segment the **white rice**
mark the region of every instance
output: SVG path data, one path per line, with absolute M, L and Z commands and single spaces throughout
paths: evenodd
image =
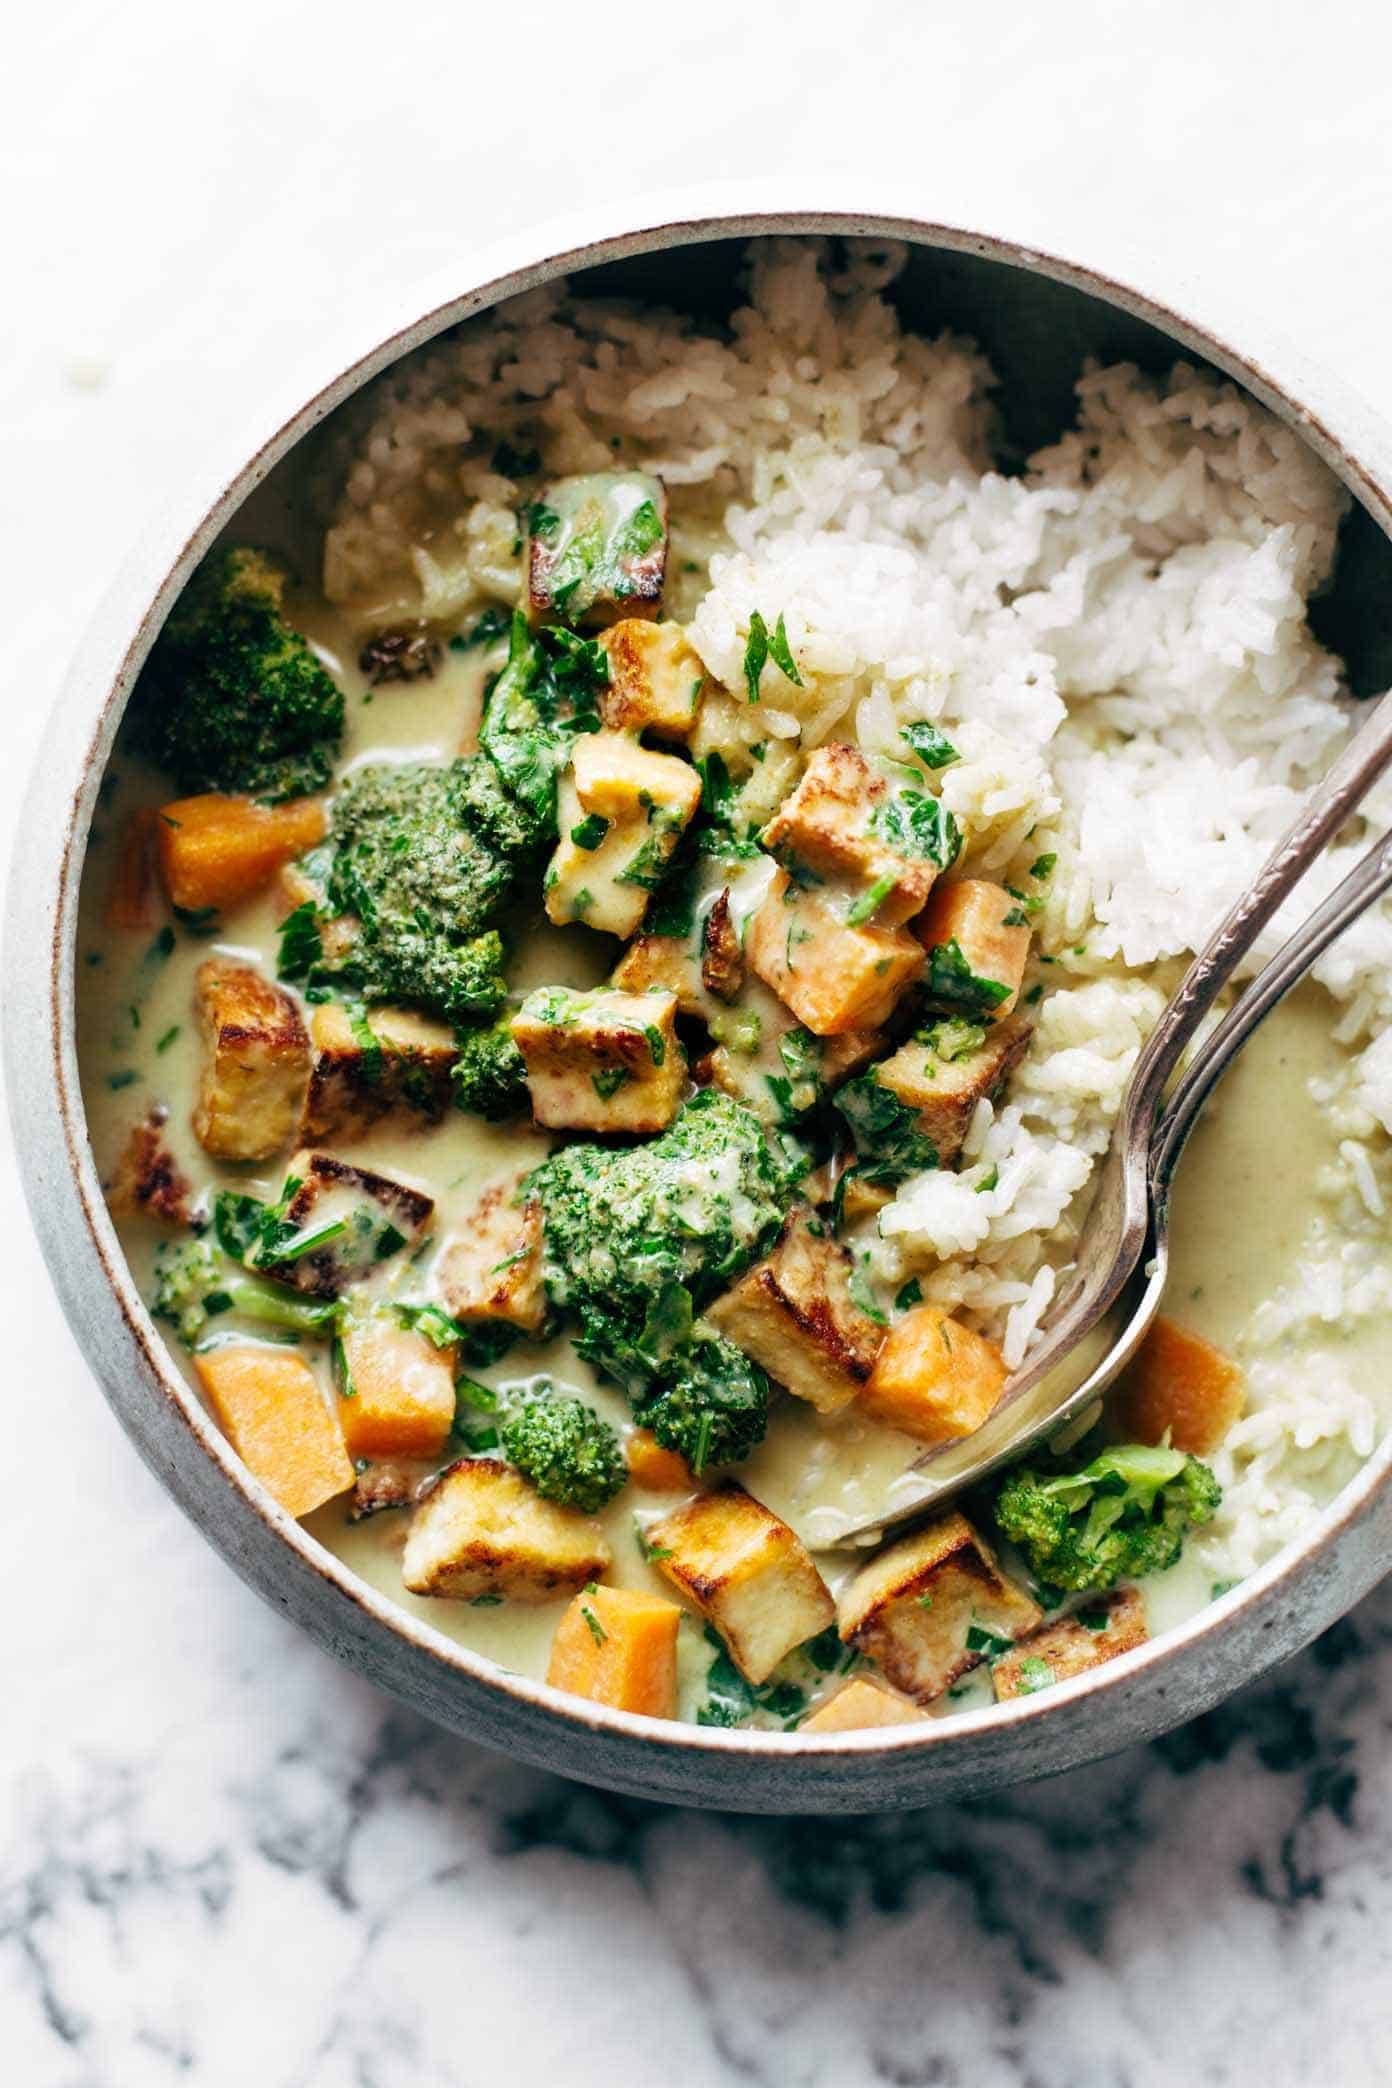
M 480 431 L 538 443 L 558 473 L 642 461 L 673 491 L 672 606 L 716 679 L 738 692 L 751 614 L 783 615 L 805 686 L 766 668 L 756 733 L 813 745 L 834 731 L 888 751 L 907 720 L 941 718 L 964 758 L 942 774 L 943 795 L 965 829 L 968 868 L 1020 881 L 1042 853 L 1058 858 L 1037 930 L 1053 986 L 1039 1008 L 1037 1043 L 1001 1109 L 980 1109 L 960 1172 L 920 1175 L 881 1214 L 875 1253 L 883 1276 L 917 1270 L 927 1298 L 968 1311 L 1018 1362 L 1049 1305 L 1136 1052 L 1186 957 L 1245 886 L 1352 725 L 1339 665 L 1307 629 L 1308 596 L 1329 576 L 1345 495 L 1293 433 L 1230 385 L 1180 365 L 1161 383 L 1122 365 L 1082 377 L 1077 428 L 1011 479 L 990 470 L 992 373 L 969 343 L 905 335 L 882 291 L 902 259 L 882 241 L 856 249 L 839 274 L 815 241 L 752 246 L 748 303 L 721 340 L 669 315 L 534 293 L 413 359 L 383 380 L 348 424 L 327 474 L 340 493 L 327 537 L 326 592 L 370 622 L 407 613 L 454 618 L 519 591 L 514 484 L 460 448 Z M 1209 1549 L 1243 1572 L 1293 1533 L 1328 1479 L 1373 1447 L 1368 1402 L 1336 1383 L 1308 1389 L 1274 1364 L 1252 1370 L 1251 1405 L 1218 1458 L 1228 1497 Z M 1367 1233 L 1384 1214 L 1382 1133 L 1392 1131 L 1392 918 L 1372 913 L 1316 967 L 1355 1055 L 1339 1093 L 1348 1224 Z M 1387 1307 L 1388 1284 L 1329 1261 L 1320 1304 L 1345 1315 Z M 1369 830 L 1357 819 L 1292 902 L 1298 912 L 1345 873 Z

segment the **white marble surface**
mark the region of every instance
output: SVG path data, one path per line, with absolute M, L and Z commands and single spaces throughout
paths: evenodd
M 11 1166 L 3 1172 L 5 1685 L 0 1693 L 0 2079 L 16 2088 L 473 2088 L 658 2079 L 687 2088 L 738 2081 L 830 2088 L 1142 2088 L 1180 2082 L 1384 2084 L 1392 2075 L 1388 1926 L 1392 1911 L 1392 1592 L 1386 1589 L 1297 1664 L 1166 1743 L 1077 1776 L 969 1807 L 844 1825 L 686 1817 L 598 1796 L 478 1754 L 380 1700 L 242 1590 L 141 1469 L 87 1377 L 31 1244 Z M 7 829 L 61 663 L 123 544 L 205 441 L 345 299 L 433 271 L 472 241 L 564 207 L 718 173 L 874 169 L 927 211 L 1013 214 L 1022 194 L 1059 243 L 1085 247 L 1125 225 L 1165 258 L 1193 252 L 1392 410 L 1387 13 L 1371 6 L 1263 0 L 964 8 L 890 0 L 752 8 L 724 0 L 604 36 L 604 10 L 571 6 L 188 4 L 52 0 L 6 25 L 7 318 L 0 349 L 6 676 L 0 724 L 0 801 Z

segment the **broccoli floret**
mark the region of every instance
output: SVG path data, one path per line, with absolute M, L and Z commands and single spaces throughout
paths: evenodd
M 1165 1570 L 1179 1558 L 1188 1529 L 1208 1523 L 1219 1505 L 1222 1490 L 1209 1467 L 1177 1450 L 1134 1444 L 1107 1448 L 1079 1470 L 1060 1472 L 1028 1467 L 1011 1470 L 997 1491 L 993 1514 L 1001 1531 L 1021 1547 L 1040 1581 L 1053 1588 L 1078 1591 L 1108 1589 L 1118 1582 Z
M 455 1105 L 496 1122 L 516 1114 L 528 1105 L 528 1092 L 525 1062 L 513 1039 L 510 1014 L 504 1013 L 494 1023 L 466 1032 L 460 1039 L 458 1057 L 452 1071 Z
M 545 1498 L 592 1514 L 606 1505 L 626 1482 L 626 1465 L 615 1429 L 580 1398 L 547 1394 L 524 1401 L 504 1422 L 501 1435 L 503 1453 Z
M 312 981 L 331 979 L 351 985 L 366 1001 L 390 1000 L 424 1007 L 451 1020 L 465 1022 L 492 1014 L 505 998 L 504 946 L 495 924 L 511 897 L 527 845 L 523 823 L 488 762 L 468 756 L 446 764 L 411 763 L 363 768 L 349 779 L 333 805 L 330 859 L 316 855 L 329 911 L 351 918 L 354 930 L 345 953 L 311 966 Z
M 787 1164 L 752 1111 L 715 1089 L 704 1089 L 687 1102 L 666 1133 L 628 1149 L 579 1142 L 550 1157 L 528 1176 L 525 1187 L 541 1201 L 544 1221 L 543 1276 L 550 1300 L 576 1323 L 578 1350 L 632 1391 L 644 1390 L 687 1337 L 696 1311 L 772 1242 L 781 1227 L 791 1186 Z
M 333 1327 L 338 1309 L 336 1303 L 311 1301 L 251 1275 L 236 1266 L 206 1241 L 194 1240 L 163 1250 L 156 1264 L 156 1291 L 151 1303 L 152 1315 L 173 1325 L 184 1348 L 194 1348 L 212 1317 L 232 1311 L 249 1320 L 295 1332 L 318 1333 Z
M 664 1447 L 680 1452 L 699 1475 L 708 1465 L 727 1465 L 748 1457 L 766 1433 L 770 1386 L 762 1369 L 723 1335 L 701 1332 L 674 1351 L 654 1389 L 636 1406 L 636 1419 L 650 1429 Z
M 344 705 L 339 689 L 282 613 L 287 575 L 263 551 L 234 547 L 207 561 L 177 604 L 145 665 L 131 712 L 134 744 L 188 792 L 232 789 L 275 801 L 325 787 L 343 730 Z
M 608 683 L 608 659 L 602 647 L 562 629 L 530 630 L 521 611 L 515 613 L 510 632 L 508 660 L 489 693 L 479 734 L 479 748 L 491 762 L 525 826 L 529 840 L 536 843 L 556 838 L 557 778 L 568 761 L 575 736 L 601 727 L 596 694 Z

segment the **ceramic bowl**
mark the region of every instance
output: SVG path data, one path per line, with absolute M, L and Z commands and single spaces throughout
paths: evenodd
M 9 910 L 6 975 L 8 1071 L 15 1135 L 35 1224 L 65 1310 L 110 1401 L 144 1459 L 231 1565 L 264 1597 L 374 1683 L 467 1738 L 600 1785 L 657 1799 L 758 1811 L 850 1811 L 902 1806 L 978 1791 L 1095 1759 L 1198 1713 L 1326 1628 L 1378 1580 L 1392 1547 L 1391 1453 L 1386 1445 L 1295 1546 L 1180 1629 L 1050 1692 L 924 1727 L 828 1737 L 703 1729 L 612 1712 L 498 1671 L 364 1585 L 293 1522 L 239 1463 L 173 1367 L 133 1285 L 102 1197 L 87 1137 L 74 1043 L 76 901 L 93 807 L 122 707 L 153 637 L 194 563 L 305 434 L 381 369 L 455 322 L 564 272 L 583 285 L 720 313 L 734 300 L 737 244 L 754 233 L 856 233 L 907 240 L 912 255 L 896 296 L 909 322 L 976 336 L 1001 374 L 1007 439 L 1023 451 L 1050 437 L 1070 416 L 1072 383 L 1086 356 L 1163 368 L 1182 352 L 1226 371 L 1304 435 L 1355 496 L 1335 590 L 1320 607 L 1322 633 L 1347 656 L 1360 694 L 1392 681 L 1386 604 L 1392 603 L 1392 434 L 1366 407 L 1243 316 L 1223 316 L 1214 295 L 1157 284 L 1145 264 L 1116 271 L 1037 251 L 1005 236 L 917 220 L 895 209 L 802 208 L 747 192 L 712 209 L 709 198 L 656 211 L 640 227 L 572 223 L 484 255 L 407 312 L 371 314 L 359 342 L 323 346 L 222 465 L 206 460 L 176 512 L 148 533 L 91 631 L 56 709 L 21 825 Z

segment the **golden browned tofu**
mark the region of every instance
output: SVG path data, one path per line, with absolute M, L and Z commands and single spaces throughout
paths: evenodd
M 331 964 L 341 962 L 347 955 L 355 939 L 356 923 L 352 916 L 325 917 L 326 898 L 323 884 L 312 875 L 306 865 L 312 858 L 290 863 L 281 870 L 278 881 L 280 905 L 286 915 L 307 903 L 313 903 L 321 915 L 318 924 L 324 959 Z
M 252 967 L 223 957 L 200 964 L 195 979 L 195 1003 L 200 1023 L 204 1054 L 202 1077 L 192 1124 L 199 1142 L 214 1157 L 227 1160 L 263 1160 L 272 1157 L 294 1138 L 310 1075 L 310 1045 L 296 1002 Z
M 342 1003 L 326 1002 L 314 1008 L 310 1021 L 313 1064 L 300 1135 L 307 1142 L 358 1138 L 388 1116 L 405 1128 L 440 1122 L 451 1101 L 451 1070 L 459 1054 L 452 1029 L 410 1010 L 379 1006 L 355 1017 Z
M 745 983 L 745 963 L 740 937 L 732 919 L 729 887 L 719 894 L 704 921 L 702 931 L 701 979 L 706 991 L 728 1005 L 737 998 Z
M 924 981 L 925 999 L 935 1010 L 976 1023 L 1002 1022 L 1016 1005 L 1028 958 L 1031 932 L 1021 902 L 1004 887 L 987 880 L 961 879 L 937 886 L 915 929 L 929 956 Z
M 676 1002 L 671 994 L 655 992 L 631 996 L 604 988 L 587 993 L 545 987 L 529 996 L 512 1021 L 512 1034 L 525 1062 L 534 1118 L 547 1128 L 637 1133 L 660 1132 L 674 1119 L 686 1084 L 686 1060 L 675 1029 Z
M 575 1591 L 607 1570 L 612 1555 L 598 1527 L 591 1519 L 546 1500 L 512 1469 L 495 1459 L 466 1458 L 445 1469 L 437 1486 L 422 1499 L 412 1519 L 402 1559 L 402 1582 L 413 1594 L 467 1600 L 491 1595 L 534 1605 Z
M 860 1570 L 842 1592 L 838 1606 L 838 1628 L 842 1638 L 875 1662 L 891 1684 L 919 1703 L 931 1702 L 984 1658 L 1035 1629 L 1043 1618 L 1039 1606 L 1002 1573 L 991 1549 L 962 1514 L 951 1511 L 887 1547 Z
M 543 880 L 547 916 L 559 925 L 577 921 L 627 940 L 637 929 L 700 800 L 700 776 L 690 762 L 645 748 L 630 734 L 602 731 L 580 736 L 558 792 L 559 841 Z
M 428 1231 L 434 1214 L 434 1199 L 407 1184 L 323 1151 L 303 1150 L 289 1161 L 286 1184 L 285 1232 L 269 1253 L 263 1245 L 255 1261 L 281 1281 L 313 1296 L 332 1297 L 397 1252 L 417 1244 Z
M 925 1443 L 936 1444 L 967 1436 L 983 1423 L 996 1404 L 1008 1375 L 1000 1350 L 992 1342 L 934 1306 L 923 1304 L 906 1313 L 885 1337 L 861 1397 L 861 1408 L 875 1419 Z
M 662 600 L 668 543 L 666 491 L 660 480 L 642 471 L 616 470 L 566 477 L 548 483 L 528 510 L 528 603 L 534 619 L 557 618 L 573 626 L 598 627 L 622 619 L 656 617 Z
M 748 926 L 746 945 L 749 964 L 814 1035 L 827 1036 L 883 1026 L 906 989 L 917 981 L 925 966 L 925 953 L 911 934 L 900 928 L 852 924 L 838 914 L 825 891 L 798 886 L 780 869 Z
M 114 1215 L 129 1217 L 142 1216 L 178 1226 L 187 1226 L 192 1218 L 191 1186 L 178 1166 L 166 1141 L 167 1108 L 156 1106 L 133 1127 L 106 1195 Z
M 519 1206 L 513 1201 L 514 1183 L 500 1183 L 488 1188 L 461 1231 L 447 1242 L 436 1276 L 447 1308 L 452 1317 L 466 1324 L 501 1321 L 533 1333 L 540 1331 L 546 1317 L 546 1300 L 542 1282 L 542 1208 L 534 1199 Z
M 610 682 L 599 698 L 603 723 L 612 730 L 640 734 L 648 731 L 659 740 L 687 743 L 695 727 L 705 681 L 704 665 L 687 640 L 682 625 L 626 617 L 607 629 L 598 640 L 609 658 Z
M 875 1079 L 917 1114 L 917 1128 L 936 1148 L 940 1165 L 949 1166 L 956 1161 L 979 1100 L 996 1098 L 1028 1048 L 1033 1028 L 1028 1020 L 1018 1013 L 990 1027 L 945 1019 L 909 1041 L 876 1068 Z
M 792 1217 L 771 1256 L 751 1269 L 708 1308 L 706 1318 L 789 1391 L 826 1414 L 847 1406 L 868 1382 L 884 1332 L 856 1303 L 850 1294 L 851 1256 L 805 1211 Z
M 1001 1701 L 1033 1693 L 1105 1663 L 1147 1642 L 1144 1600 L 1136 1588 L 1125 1588 L 1085 1603 L 1080 1609 L 1029 1634 L 996 1660 L 991 1671 L 996 1697 Z
M 705 1018 L 718 1013 L 702 976 L 702 967 L 689 942 L 680 937 L 643 934 L 635 937 L 611 972 L 610 986 L 629 995 L 659 991 L 673 994 L 680 1014 Z
M 864 1677 L 854 1677 L 845 1683 L 802 1723 L 798 1730 L 808 1733 L 829 1733 L 872 1729 L 924 1722 L 924 1714 L 918 1706 L 902 1696 Z
M 751 1683 L 763 1682 L 789 1652 L 827 1627 L 835 1618 L 835 1605 L 809 1553 L 793 1530 L 733 1482 L 699 1497 L 645 1529 L 648 1546 L 667 1555 L 659 1559 L 660 1569 L 719 1631 L 735 1664 Z
M 896 845 L 893 815 L 896 805 L 884 780 L 876 775 L 858 748 L 835 742 L 815 749 L 797 786 L 762 832 L 763 845 L 796 876 L 809 871 L 816 882 L 844 885 L 868 910 L 865 915 L 885 929 L 900 925 L 922 910 L 938 874 L 938 862 L 912 856 Z

